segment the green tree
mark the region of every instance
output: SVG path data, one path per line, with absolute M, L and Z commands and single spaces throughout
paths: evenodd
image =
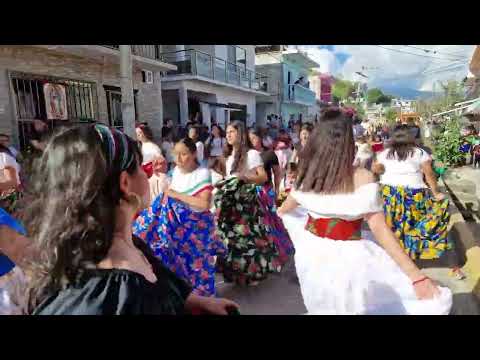
M 464 156 L 460 151 L 461 141 L 461 137 L 460 130 L 461 126 L 458 117 L 452 117 L 444 122 L 441 129 L 434 138 L 434 157 L 437 162 L 441 162 L 447 166 L 454 166 L 462 163 Z
M 367 91 L 367 103 L 370 104 L 376 104 L 381 97 L 385 95 L 383 93 L 380 89 L 376 88 L 372 88 Z
M 355 84 L 350 81 L 346 80 L 342 80 L 338 79 L 340 80 L 336 80 L 332 87 L 332 94 L 334 98 L 335 99 L 339 101 L 344 101 L 348 99 L 353 93 L 355 90 Z
M 388 108 L 385 113 L 385 118 L 386 118 L 389 125 L 391 125 L 395 124 L 398 114 L 396 110 L 392 108 Z
M 368 104 L 383 104 L 390 103 L 392 99 L 393 98 L 389 95 L 384 94 L 380 89 L 376 88 L 372 88 L 367 91 L 367 100 Z

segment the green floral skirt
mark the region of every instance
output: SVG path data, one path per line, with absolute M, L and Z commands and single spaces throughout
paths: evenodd
M 226 282 L 235 282 L 242 285 L 247 285 L 251 282 L 265 279 L 268 273 L 280 272 L 281 268 L 278 251 L 272 238 L 268 236 L 267 229 L 263 221 L 266 215 L 259 204 L 257 197 L 256 185 L 243 183 L 236 178 L 232 178 L 216 184 L 219 190 L 214 197 L 214 201 L 216 209 L 217 235 L 227 244 L 228 254 L 222 262 L 222 271 Z

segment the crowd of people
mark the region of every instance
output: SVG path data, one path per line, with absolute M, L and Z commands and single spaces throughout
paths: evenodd
M 280 273 L 288 262 L 294 260 L 305 306 L 310 314 L 449 314 L 452 293 L 422 274 L 413 259 L 437 259 L 452 248 L 447 233 L 448 201 L 438 189 L 429 154 L 424 151 L 414 128 L 407 125 L 363 131 L 353 116 L 338 108 L 327 108 L 315 124 L 297 122 L 286 128 L 247 128 L 243 121 L 232 121 L 225 128 L 213 123 L 209 130 L 192 120 L 188 128 L 178 130 L 168 118 L 160 134 L 155 134 L 147 124 L 137 123 L 135 141 L 120 131 L 98 124 L 63 127 L 37 146 L 41 156 L 36 157 L 22 182 L 22 171 L 6 138 L 0 137 L 0 167 L 2 171 L 0 270 L 1 312 L 37 314 L 175 314 L 192 313 L 229 314 L 239 312 L 238 303 L 218 297 L 217 276 L 241 286 L 256 286 L 271 274 Z M 367 237 L 362 232 L 364 220 L 373 235 Z M 23 284 L 26 290 L 19 293 L 16 289 Z

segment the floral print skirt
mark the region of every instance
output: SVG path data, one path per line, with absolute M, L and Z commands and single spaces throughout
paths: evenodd
M 273 237 L 269 236 L 266 219 L 268 215 L 259 202 L 257 192 L 257 186 L 253 184 L 246 184 L 234 177 L 223 181 L 217 184 L 218 191 L 214 196 L 217 224 L 217 233 L 228 245 L 228 253 L 223 263 L 223 274 L 226 282 L 234 282 L 241 285 L 248 285 L 253 281 L 264 280 L 269 273 L 279 272 L 281 268 L 278 251 Z
M 450 217 L 448 210 L 449 203 L 448 199 L 437 201 L 433 198 L 428 189 L 412 189 L 407 187 L 383 185 L 382 191 L 382 195 L 384 202 L 384 211 L 387 224 L 392 230 L 400 241 L 401 245 L 412 259 L 436 259 L 442 256 L 444 252 L 453 248 L 453 243 L 449 240 L 447 229 Z
M 161 194 L 154 200 L 152 206 L 142 212 L 134 223 L 133 228 L 134 234 L 147 242 L 156 255 L 166 266 L 180 277 L 190 282 L 194 293 L 203 296 L 216 296 L 215 281 L 215 275 L 216 257 L 222 257 L 226 255 L 226 248 L 223 243 L 215 234 L 214 217 L 210 211 L 196 212 L 182 202 L 166 197 Z

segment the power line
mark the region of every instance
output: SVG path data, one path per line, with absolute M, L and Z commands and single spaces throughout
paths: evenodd
M 443 72 L 445 72 L 460 68 L 465 67 L 468 62 L 462 63 L 452 64 L 451 64 L 444 67 L 437 68 L 425 71 L 421 74 L 433 74 Z
M 457 59 L 453 59 L 451 60 L 468 59 L 468 57 L 460 55 L 456 55 L 451 53 L 448 53 L 443 51 L 439 51 L 431 49 L 427 49 L 419 47 L 408 45 L 404 45 L 404 46 L 416 49 L 421 50 L 427 53 L 440 54 L 442 54 L 452 56 Z
M 372 45 L 375 46 L 388 50 L 401 53 L 408 54 L 420 57 L 428 58 L 437 60 L 450 61 L 453 59 L 449 59 L 436 57 L 425 55 L 409 52 L 397 49 L 394 49 L 386 47 L 379 45 Z

